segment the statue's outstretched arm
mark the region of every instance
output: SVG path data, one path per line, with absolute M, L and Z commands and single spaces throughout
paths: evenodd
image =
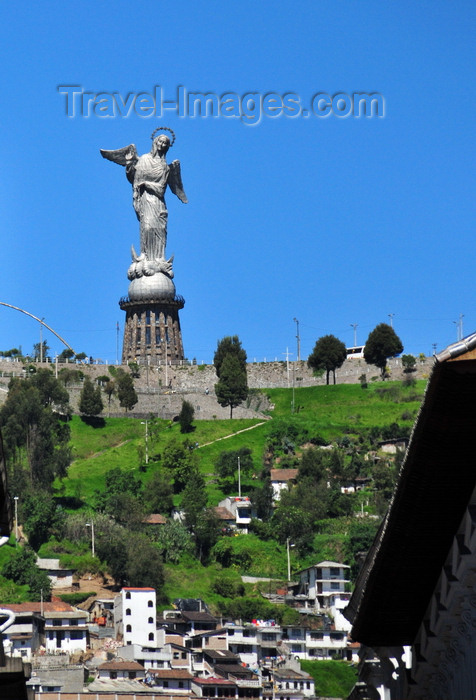
M 182 182 L 181 173 L 180 160 L 174 160 L 169 166 L 169 173 L 167 182 L 170 188 L 175 195 L 184 203 L 188 203 L 188 200 L 184 191 Z

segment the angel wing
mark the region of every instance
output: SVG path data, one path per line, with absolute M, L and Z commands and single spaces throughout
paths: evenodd
M 179 198 L 182 203 L 189 203 L 185 193 L 183 189 L 183 185 L 181 175 L 181 169 L 179 160 L 174 160 L 169 166 L 168 184 L 172 192 Z
M 100 152 L 103 158 L 107 159 L 123 166 L 127 166 L 136 162 L 138 158 L 137 150 L 134 144 L 131 144 L 127 146 L 120 149 L 112 150 L 108 150 L 100 149 Z

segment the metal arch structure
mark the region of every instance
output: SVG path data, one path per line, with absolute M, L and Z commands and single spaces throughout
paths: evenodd
M 7 303 L 0 301 L 0 305 L 2 305 L 15 310 L 19 311 L 32 318 L 38 322 L 46 328 L 52 333 L 68 348 L 75 354 L 76 354 L 73 348 L 53 329 L 41 319 L 37 317 L 31 313 L 25 310 Z

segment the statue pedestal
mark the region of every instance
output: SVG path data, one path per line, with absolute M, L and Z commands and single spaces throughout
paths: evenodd
M 178 364 L 184 360 L 184 356 L 179 317 L 179 310 L 184 307 L 185 300 L 176 294 L 175 286 L 170 277 L 160 272 L 150 276 L 137 277 L 130 282 L 127 298 L 121 299 L 119 303 L 121 309 L 126 312 L 122 357 L 122 365 L 131 362 L 155 366 L 167 363 Z

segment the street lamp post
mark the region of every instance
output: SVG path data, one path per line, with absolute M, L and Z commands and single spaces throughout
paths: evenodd
M 286 539 L 287 553 L 287 572 L 288 576 L 287 579 L 289 583 L 291 580 L 291 574 L 290 555 L 290 548 L 292 548 L 296 546 L 294 544 L 290 544 L 289 537 Z
M 301 359 L 300 354 L 300 342 L 299 325 L 299 321 L 297 318 L 293 318 L 294 322 L 296 323 L 297 331 L 296 337 L 297 341 L 297 360 L 299 363 Z
M 18 546 L 18 503 L 19 497 L 15 495 L 14 499 L 15 513 L 15 546 Z
M 94 526 L 94 522 L 95 521 L 91 520 L 91 523 L 86 523 L 86 526 L 91 528 L 91 534 L 92 552 L 92 556 L 95 557 L 95 539 Z
M 238 456 L 238 493 L 240 499 L 241 497 L 241 467 L 240 456 Z
M 148 422 L 146 419 L 145 421 L 141 421 L 141 424 L 145 425 L 145 460 L 146 466 L 148 463 Z

